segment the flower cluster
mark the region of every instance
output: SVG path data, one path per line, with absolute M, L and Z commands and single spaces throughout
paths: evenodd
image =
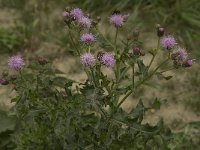
M 173 60 L 175 65 L 186 67 L 191 67 L 193 65 L 194 61 L 193 59 L 189 59 L 188 57 L 188 53 L 187 53 L 186 49 L 182 48 L 179 47 L 178 49 L 174 51 L 171 55 L 171 59 Z
M 101 53 L 100 55 L 100 52 L 97 56 L 98 59 L 100 63 L 108 68 L 110 68 L 114 67 L 115 63 L 115 59 L 113 54 L 111 53 L 105 52 L 107 53 Z M 89 53 L 84 53 L 84 54 L 80 56 L 81 63 L 84 67 L 89 68 L 93 67 L 95 65 L 96 61 L 95 56 L 93 54 Z
M 191 67 L 193 65 L 194 61 L 194 59 L 190 59 L 188 58 L 188 54 L 185 48 L 178 47 L 174 48 L 177 43 L 174 37 L 170 35 L 167 35 L 163 37 L 165 29 L 158 24 L 157 27 L 157 33 L 158 37 L 162 37 L 160 43 L 162 47 L 166 49 L 170 54 L 171 52 L 171 59 L 175 62 L 173 63 L 177 66 L 187 67 Z
M 175 62 L 173 63 L 179 66 L 188 67 L 189 67 L 193 65 L 194 61 L 193 59 L 189 59 L 187 51 L 183 48 L 178 47 L 180 48 L 174 47 L 178 44 L 177 43 L 176 39 L 171 35 L 165 35 L 164 37 L 165 30 L 161 25 L 157 24 L 156 23 L 157 35 L 160 39 L 161 37 L 160 42 L 161 46 L 165 49 L 171 54 L 171 59 Z M 75 21 L 82 31 L 84 29 L 88 29 L 94 24 L 96 24 L 96 21 L 89 18 L 87 14 L 86 16 L 81 9 L 77 8 L 72 8 L 74 9 L 69 9 L 63 12 L 63 17 L 72 19 L 71 20 L 71 21 Z M 128 20 L 129 15 L 124 15 L 119 12 L 121 11 L 114 11 L 110 17 L 109 16 L 109 20 L 110 24 L 117 28 L 123 27 L 124 23 Z M 109 68 L 113 67 L 115 63 L 115 59 L 113 54 L 111 53 L 102 53 L 101 55 L 97 56 L 100 63 L 105 66 Z M 95 59 L 94 55 L 90 53 L 90 49 L 87 53 L 81 55 L 81 62 L 84 67 L 91 67 L 95 65 Z M 91 33 L 83 33 L 80 38 L 81 42 L 89 46 L 95 41 L 96 41 L 96 37 Z M 131 53 L 129 53 L 129 56 L 144 56 L 145 54 L 141 49 L 139 46 L 134 46 Z M 137 31 L 137 36 L 134 37 L 138 37 L 138 33 Z
M 62 15 L 64 18 L 66 23 L 69 24 L 73 22 L 74 20 L 76 25 L 77 24 L 80 28 L 81 30 L 89 28 L 92 26 L 92 22 L 93 22 L 89 17 L 85 15 L 83 11 L 79 8 L 74 8 L 70 9 L 70 8 L 66 10 L 62 13 Z

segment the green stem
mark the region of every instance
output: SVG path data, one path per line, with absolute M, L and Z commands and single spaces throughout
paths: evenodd
M 83 70 L 86 72 L 88 79 L 90 79 L 89 72 L 85 69 Z
M 78 54 L 80 57 L 80 52 L 78 48 L 77 48 L 72 36 L 71 31 L 69 26 L 69 36 L 72 43 Z
M 97 86 L 97 85 L 94 72 L 91 68 L 91 73 L 94 85 L 95 89 Z
M 117 45 L 116 43 L 118 34 L 118 28 L 116 28 L 116 30 L 114 42 L 115 50 L 115 54 L 117 58 L 116 67 L 116 86 L 118 86 L 119 79 L 120 73 L 120 58 L 118 58 Z
M 125 76 L 124 75 L 128 72 L 126 71 L 130 71 L 128 70 L 132 67 L 131 66 L 127 66 L 125 70 L 124 71 L 120 73 L 119 81 L 121 81 L 121 78 Z
M 153 53 L 153 56 L 148 66 L 148 70 L 149 70 L 155 58 L 157 52 L 159 48 L 160 42 L 160 37 L 158 38 L 157 47 L 155 53 L 154 55 Z
M 26 89 L 28 87 L 27 84 L 27 83 L 23 76 L 21 71 L 19 71 L 20 76 L 22 83 L 23 81 Z
M 114 50 L 115 48 L 115 46 L 102 34 L 98 29 L 97 27 L 96 30 L 103 38 Z
M 132 90 L 128 92 L 119 103 L 116 108 L 116 112 L 115 110 L 116 113 L 119 108 L 124 102 L 132 93 L 133 91 Z
M 117 62 L 116 67 L 116 84 L 118 87 L 119 82 L 120 72 L 120 62 Z
M 97 105 L 105 118 L 107 118 L 106 112 L 105 112 L 103 108 L 102 109 L 100 105 Z
M 114 41 L 115 50 L 116 56 L 118 54 L 117 49 L 117 43 L 116 45 L 118 33 L 118 28 L 116 28 L 115 38 Z
M 154 54 L 149 64 L 148 69 L 149 70 L 155 58 L 155 56 Z
M 133 91 L 135 87 L 135 63 L 133 63 L 132 68 L 132 81 Z
M 159 68 L 163 66 L 170 58 L 169 58 L 164 61 L 156 68 L 155 69 L 151 74 L 138 83 L 135 87 L 135 89 L 136 89 L 146 81 L 150 79 L 156 72 Z M 116 112 L 119 108 L 124 102 L 135 90 L 130 90 L 123 98 L 119 103 L 116 108 Z

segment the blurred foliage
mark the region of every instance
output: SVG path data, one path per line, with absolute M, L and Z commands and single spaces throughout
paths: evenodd
M 199 70 L 195 70 L 194 72 L 193 70 L 193 73 L 189 75 L 184 86 L 187 87 L 185 92 L 187 93 L 185 100 L 184 98 L 186 106 L 192 107 L 191 108 L 192 110 L 199 113 L 200 111 L 200 90 L 199 86 L 200 80 L 200 72 Z M 191 84 L 191 86 L 186 86 L 189 84 Z
M 0 29 L 0 45 L 1 49 L 0 53 L 6 53 L 13 52 L 13 50 L 18 50 L 19 52 L 19 49 L 23 49 L 24 42 L 23 38 L 19 33 L 9 29 Z
M 139 26 L 142 28 L 149 28 L 149 30 L 154 30 L 151 27 L 157 23 L 161 24 L 168 29 L 167 33 L 173 33 L 179 35 L 178 39 L 182 42 L 185 41 L 185 46 L 191 50 L 193 49 L 198 58 L 200 55 L 199 51 L 197 50 L 199 46 L 200 33 L 196 31 L 200 30 L 200 18 L 199 14 L 200 8 L 200 3 L 196 0 L 170 0 L 166 1 L 160 0 L 120 0 L 116 2 L 116 0 L 86 0 L 82 1 L 78 0 L 42 0 L 44 1 L 36 0 L 32 0 L 28 1 L 24 0 L 0 0 L 1 8 L 7 7 L 19 10 L 22 15 L 21 18 L 24 23 L 27 26 L 31 24 L 37 24 L 35 31 L 36 37 L 41 37 L 41 35 L 43 39 L 48 39 L 49 33 L 54 40 L 59 38 L 54 32 L 58 33 L 62 32 L 61 28 L 58 28 L 59 25 L 56 20 L 49 15 L 54 11 L 51 11 L 57 8 L 61 11 L 65 6 L 73 6 L 82 8 L 92 13 L 93 14 L 97 15 L 101 12 L 110 12 L 110 13 L 114 10 L 120 10 L 133 13 L 134 17 L 134 20 L 130 19 L 134 22 L 135 26 Z M 141 25 L 141 19 L 143 23 Z
M 14 145 L 11 139 L 11 135 L 13 134 L 15 127 L 16 121 L 16 117 L 14 115 L 10 114 L 9 113 L 8 111 L 3 108 L 3 106 L 0 106 L 0 121 L 1 119 L 0 128 L 0 149 L 4 150 L 5 149 L 13 149 L 14 147 Z

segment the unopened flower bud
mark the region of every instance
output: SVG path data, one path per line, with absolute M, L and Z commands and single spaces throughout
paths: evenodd
M 161 25 L 160 24 L 156 24 L 155 27 L 157 29 L 161 28 Z
M 186 67 L 190 67 L 194 64 L 194 60 L 190 59 L 189 59 L 183 63 L 183 66 Z
M 47 59 L 43 58 L 44 57 L 39 57 L 38 60 L 37 60 L 40 65 L 44 65 L 48 63 Z
M 105 53 L 100 51 L 99 53 L 98 51 L 97 58 L 100 62 L 102 58 L 102 57 Z
M 3 85 L 8 85 L 9 84 L 8 80 L 4 79 L 0 79 L 0 84 Z
M 3 78 L 4 77 L 7 77 L 8 75 L 8 71 L 4 70 L 2 73 Z
M 133 55 L 138 56 L 144 56 L 145 54 L 138 46 L 134 46 L 132 50 L 133 50 L 132 53 L 133 51 Z
M 132 39 L 131 36 L 127 36 L 129 37 L 125 38 L 129 41 Z
M 129 14 L 125 14 L 127 15 L 123 15 L 123 22 L 126 22 L 128 20 L 129 16 Z
M 72 7 L 65 7 L 65 11 L 68 12 L 70 12 L 71 8 Z
M 11 75 L 10 77 L 10 81 L 11 80 L 13 81 L 17 79 L 17 76 L 15 75 Z
M 140 51 L 141 51 L 139 47 L 138 46 L 134 46 L 133 49 L 133 54 L 136 55 L 140 55 Z
M 120 14 L 121 12 L 118 10 L 114 10 L 112 13 L 112 15 L 116 14 Z
M 161 27 L 157 29 L 157 33 L 158 37 L 162 37 L 164 35 L 165 29 Z
M 139 29 L 135 29 L 133 32 L 133 36 L 136 38 L 140 37 L 139 36 Z

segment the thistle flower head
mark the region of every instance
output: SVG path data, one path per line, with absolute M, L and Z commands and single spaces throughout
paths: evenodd
M 113 67 L 115 64 L 115 60 L 113 54 L 109 53 L 104 53 L 101 58 L 100 61 L 102 64 L 109 68 Z
M 95 41 L 95 36 L 91 33 L 86 33 L 82 35 L 80 39 L 81 39 L 81 41 L 87 44 L 90 44 Z
M 183 62 L 187 59 L 188 55 L 187 51 L 183 48 L 178 48 L 178 50 L 172 53 L 171 57 L 173 58 L 171 59 L 181 62 Z
M 134 46 L 132 50 L 132 54 L 136 56 L 144 56 L 145 54 L 138 46 Z
M 75 8 L 70 11 L 70 15 L 73 19 L 77 20 L 82 17 L 83 17 L 83 13 L 81 9 L 77 8 Z
M 18 71 L 22 69 L 25 64 L 24 65 L 24 61 L 23 58 L 19 55 L 15 55 L 17 56 L 13 56 L 8 59 L 8 66 L 10 69 Z
M 5 85 L 9 84 L 9 81 L 5 79 L 1 78 L 3 79 L 0 79 L 0 83 L 1 85 Z
M 116 13 L 114 14 L 110 17 L 110 23 L 116 27 L 117 27 L 117 28 L 122 26 L 124 22 L 124 17 L 120 14 L 117 13 L 116 15 Z
M 174 37 L 170 35 L 166 36 L 164 36 L 161 40 L 161 42 L 160 42 L 162 46 L 168 50 L 170 50 L 177 44 L 176 41 Z
M 80 60 L 82 65 L 87 68 L 91 67 L 95 65 L 95 60 L 96 62 L 94 55 L 90 53 L 86 53 L 80 56 Z
M 92 23 L 91 19 L 90 19 L 87 17 L 84 16 L 78 19 L 78 23 L 80 27 L 80 28 L 84 29 L 85 28 L 90 28 Z

